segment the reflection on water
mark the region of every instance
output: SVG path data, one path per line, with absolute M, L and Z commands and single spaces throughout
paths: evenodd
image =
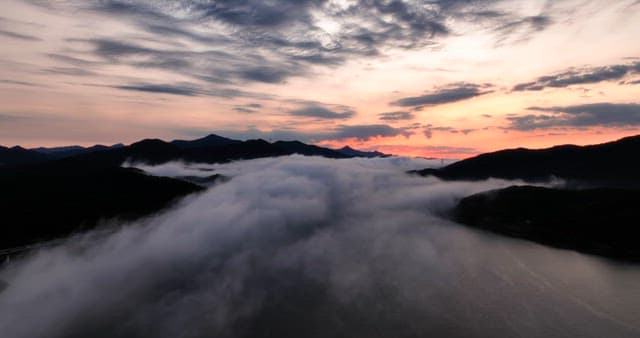
M 457 304 L 448 304 L 456 314 L 456 319 L 468 326 L 473 335 L 543 337 L 595 337 L 616 336 L 635 337 L 640 336 L 640 267 L 616 262 L 567 250 L 550 248 L 523 240 L 512 239 L 466 228 L 462 226 L 453 225 L 446 228 L 449 236 L 466 238 L 457 242 L 456 248 L 468 254 L 455 256 L 455 262 L 442 262 L 453 268 L 458 279 L 454 284 L 443 288 L 444 292 L 451 293 L 449 300 Z

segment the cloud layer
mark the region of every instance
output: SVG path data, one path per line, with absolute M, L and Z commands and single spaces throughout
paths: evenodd
M 421 168 L 430 162 L 422 160 L 418 163 L 403 158 L 335 160 L 296 156 L 239 162 L 212 166 L 215 171 L 233 179 L 182 201 L 174 209 L 141 222 L 120 227 L 116 224 L 105 225 L 103 230 L 76 237 L 3 267 L 0 278 L 8 284 L 0 293 L 0 330 L 5 337 L 253 337 L 268 333 L 278 336 L 412 337 L 430 335 L 454 337 L 524 336 L 632 336 L 638 333 L 634 315 L 639 309 L 630 296 L 639 292 L 636 281 L 640 273 L 634 268 L 618 268 L 581 255 L 474 232 L 447 222 L 437 215 L 467 194 L 511 184 L 503 181 L 443 183 L 438 180 L 407 175 L 404 170 Z M 169 165 L 151 172 L 170 174 L 193 174 L 196 170 L 182 165 Z M 627 287 L 607 293 L 613 280 Z
M 573 68 L 556 74 L 543 76 L 540 77 L 534 81 L 525 83 L 518 84 L 512 88 L 515 91 L 539 91 L 548 88 L 565 88 L 573 85 L 590 84 L 606 81 L 618 80 L 622 79 L 628 75 L 635 74 L 640 74 L 640 60 L 636 62 L 598 67 Z
M 573 128 L 590 127 L 632 127 L 640 125 L 640 104 L 630 103 L 626 104 L 608 103 L 596 103 L 592 104 L 588 104 L 568 106 L 546 107 L 530 107 L 527 109 L 548 113 L 546 114 L 530 114 L 508 117 L 510 124 L 510 128 L 523 131 L 557 127 Z
M 406 107 L 413 107 L 443 104 L 455 102 L 468 99 L 492 92 L 487 89 L 493 86 L 487 84 L 455 83 L 449 85 L 437 88 L 423 95 L 412 97 L 407 97 L 391 102 L 391 105 Z

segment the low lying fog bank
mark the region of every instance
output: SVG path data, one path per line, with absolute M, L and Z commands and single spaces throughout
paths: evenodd
M 426 163 L 400 158 L 335 160 L 313 157 L 293 156 L 236 162 L 222 165 L 173 164 L 140 168 L 160 176 L 206 176 L 216 173 L 233 178 L 229 181 L 209 188 L 206 192 L 186 198 L 172 209 L 147 220 L 123 226 L 109 234 L 93 233 L 69 239 L 67 243 L 41 251 L 8 265 L 0 274 L 0 278 L 9 284 L 0 294 L 0 331 L 4 337 L 223 337 L 267 336 L 278 337 L 413 337 L 436 336 L 465 337 L 511 336 L 638 336 L 640 273 L 637 267 L 622 267 L 596 258 L 478 232 L 451 223 L 437 216 L 465 195 L 508 186 L 514 183 L 500 180 L 449 183 L 405 174 L 406 170 L 424 168 Z

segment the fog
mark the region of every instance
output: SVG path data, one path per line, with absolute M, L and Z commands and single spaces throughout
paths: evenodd
M 232 179 L 210 186 L 205 192 L 186 197 L 168 210 L 143 220 L 126 224 L 108 220 L 99 230 L 77 236 L 4 265 L 0 278 L 8 285 L 0 294 L 0 331 L 2 337 L 352 337 L 486 337 L 636 336 L 640 335 L 640 268 L 615 264 L 606 260 L 477 231 L 447 221 L 443 216 L 464 195 L 519 183 L 500 180 L 477 182 L 448 182 L 405 174 L 406 170 L 440 164 L 436 161 L 395 158 L 334 160 L 314 157 L 290 156 L 213 165 L 174 163 L 158 166 L 135 165 L 153 175 L 184 176 L 221 174 Z

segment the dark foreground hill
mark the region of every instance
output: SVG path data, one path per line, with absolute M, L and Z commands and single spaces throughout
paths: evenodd
M 9 165 L 19 165 L 37 163 L 43 162 L 48 160 L 48 156 L 44 154 L 17 146 L 11 148 L 0 146 L 0 166 Z
M 636 242 L 640 231 L 640 218 L 637 210 L 640 205 L 640 150 L 640 136 L 634 136 L 607 143 L 587 146 L 563 145 L 545 149 L 533 150 L 521 148 L 505 150 L 484 154 L 454 163 L 441 169 L 427 169 L 413 172 L 425 176 L 432 175 L 447 180 L 479 180 L 491 178 L 516 179 L 531 182 L 543 182 L 555 177 L 566 181 L 565 189 L 552 189 L 530 186 L 516 186 L 469 196 L 461 200 L 452 212 L 453 219 L 461 223 L 510 236 L 528 239 L 544 244 L 629 261 L 640 262 L 640 245 Z
M 426 169 L 414 172 L 423 176 L 432 175 L 449 180 L 480 180 L 489 178 L 520 179 L 528 181 L 543 181 L 553 177 L 565 179 L 575 183 L 596 186 L 640 187 L 640 135 L 602 144 L 585 146 L 565 145 L 544 149 L 527 149 L 521 148 L 504 150 L 483 154 L 457 162 L 440 169 Z
M 0 196 L 0 212 L 3 224 L 0 228 L 0 249 L 26 245 L 63 236 L 94 227 L 102 219 L 116 218 L 130 220 L 150 214 L 166 206 L 177 198 L 204 189 L 197 185 L 176 179 L 151 176 L 132 168 L 107 167 L 103 168 L 82 168 L 59 170 L 49 165 L 41 168 L 26 168 L 20 171 L 4 172 L 0 177 L 0 185 L 2 189 Z
M 476 194 L 462 199 L 453 212 L 453 218 L 458 222 L 510 236 L 528 239 L 544 244 L 629 261 L 640 262 L 640 246 L 637 241 L 640 236 L 640 191 L 610 188 L 602 188 L 582 190 L 568 190 L 526 186 L 513 186 L 508 188 Z

